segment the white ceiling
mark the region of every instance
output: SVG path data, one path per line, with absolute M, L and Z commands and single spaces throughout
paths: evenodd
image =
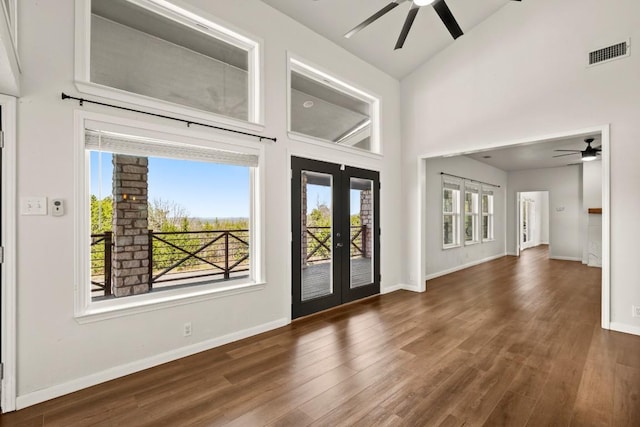
M 568 153 L 553 151 L 557 149 L 583 150 L 588 146 L 583 140 L 589 136 L 595 138 L 592 147 L 600 147 L 601 143 L 600 135 L 590 135 L 516 146 L 515 147 L 490 150 L 468 154 L 466 156 L 505 171 L 547 168 L 565 166 L 571 164 L 579 164 L 581 161 L 580 153 L 556 158 L 552 156 Z M 484 158 L 489 155 L 491 158 Z
M 400 5 L 349 39 L 343 37 L 348 31 L 391 2 L 391 0 L 261 0 L 334 42 L 397 79 L 402 79 L 418 67 L 454 41 L 445 26 L 431 6 L 425 6 L 420 9 L 403 48 L 394 52 L 394 47 L 412 3 L 410 0 L 402 0 Z M 445 0 L 465 35 L 461 37 L 472 37 L 468 32 L 507 3 L 513 3 L 512 7 L 518 7 L 520 3 L 507 0 Z

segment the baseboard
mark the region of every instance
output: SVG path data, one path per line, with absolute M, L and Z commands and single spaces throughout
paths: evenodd
M 415 292 L 420 292 L 420 290 L 418 286 L 400 283 L 400 284 L 395 285 L 381 290 L 381 294 L 386 294 L 400 290 L 405 290 Z
M 506 255 L 509 256 L 518 256 L 516 252 L 507 252 Z
M 507 253 L 502 253 L 497 255 L 489 257 L 458 266 L 445 270 L 435 273 L 430 274 L 425 277 L 425 280 L 430 280 L 468 268 L 487 262 L 495 260 L 503 257 L 507 255 Z
M 580 257 L 572 257 L 554 256 L 549 256 L 549 259 L 558 260 L 569 261 L 573 261 L 582 262 L 582 258 Z
M 53 386 L 45 389 L 39 390 L 17 397 L 16 402 L 17 409 L 21 409 L 111 380 L 163 364 L 226 344 L 284 326 L 290 323 L 286 318 L 274 321 L 191 345 L 122 365 L 64 383 Z
M 610 330 L 640 336 L 640 327 L 638 326 L 634 326 L 620 323 L 616 322 L 611 322 L 610 325 Z
M 382 294 L 382 295 L 394 292 L 398 290 L 402 290 L 405 289 L 405 285 L 401 284 L 396 284 L 396 285 L 388 287 L 382 288 L 380 294 Z

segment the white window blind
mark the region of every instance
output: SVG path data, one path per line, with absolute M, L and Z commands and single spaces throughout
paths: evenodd
M 149 157 L 159 157 L 209 162 L 250 167 L 258 167 L 258 155 L 218 149 L 164 141 L 100 131 L 86 129 L 85 134 L 85 149 L 129 155 Z
M 443 181 L 443 188 L 447 189 L 456 190 L 460 190 L 460 185 L 461 184 L 448 181 Z

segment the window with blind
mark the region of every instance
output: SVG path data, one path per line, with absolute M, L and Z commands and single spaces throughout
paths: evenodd
M 464 199 L 464 240 L 465 244 L 472 244 L 480 242 L 479 233 L 479 194 L 480 190 L 478 186 L 467 183 L 465 186 Z
M 492 189 L 482 188 L 482 241 L 490 241 L 494 240 L 494 194 Z
M 89 265 L 90 299 L 95 302 L 163 291 L 181 291 L 194 286 L 224 286 L 254 282 L 253 262 L 255 255 L 252 215 L 254 175 L 259 159 L 258 154 L 205 147 L 87 128 L 84 132 L 85 172 L 90 231 Z
M 459 229 L 460 219 L 460 196 L 461 186 L 459 182 L 443 180 L 442 188 L 442 216 L 443 248 L 450 248 L 460 246 L 460 233 Z

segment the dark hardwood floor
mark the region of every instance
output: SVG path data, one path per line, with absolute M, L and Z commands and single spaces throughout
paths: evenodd
M 392 425 L 426 426 L 497 425 L 516 426 L 575 425 L 640 426 L 640 337 L 605 331 L 600 328 L 600 271 L 574 262 L 548 260 L 545 246 L 524 251 L 521 258 L 506 257 L 430 281 L 425 295 L 401 291 L 372 298 L 297 321 L 291 325 L 148 370 L 0 417 L 0 425 L 40 426 L 111 425 L 135 426 L 190 425 L 281 426 Z

